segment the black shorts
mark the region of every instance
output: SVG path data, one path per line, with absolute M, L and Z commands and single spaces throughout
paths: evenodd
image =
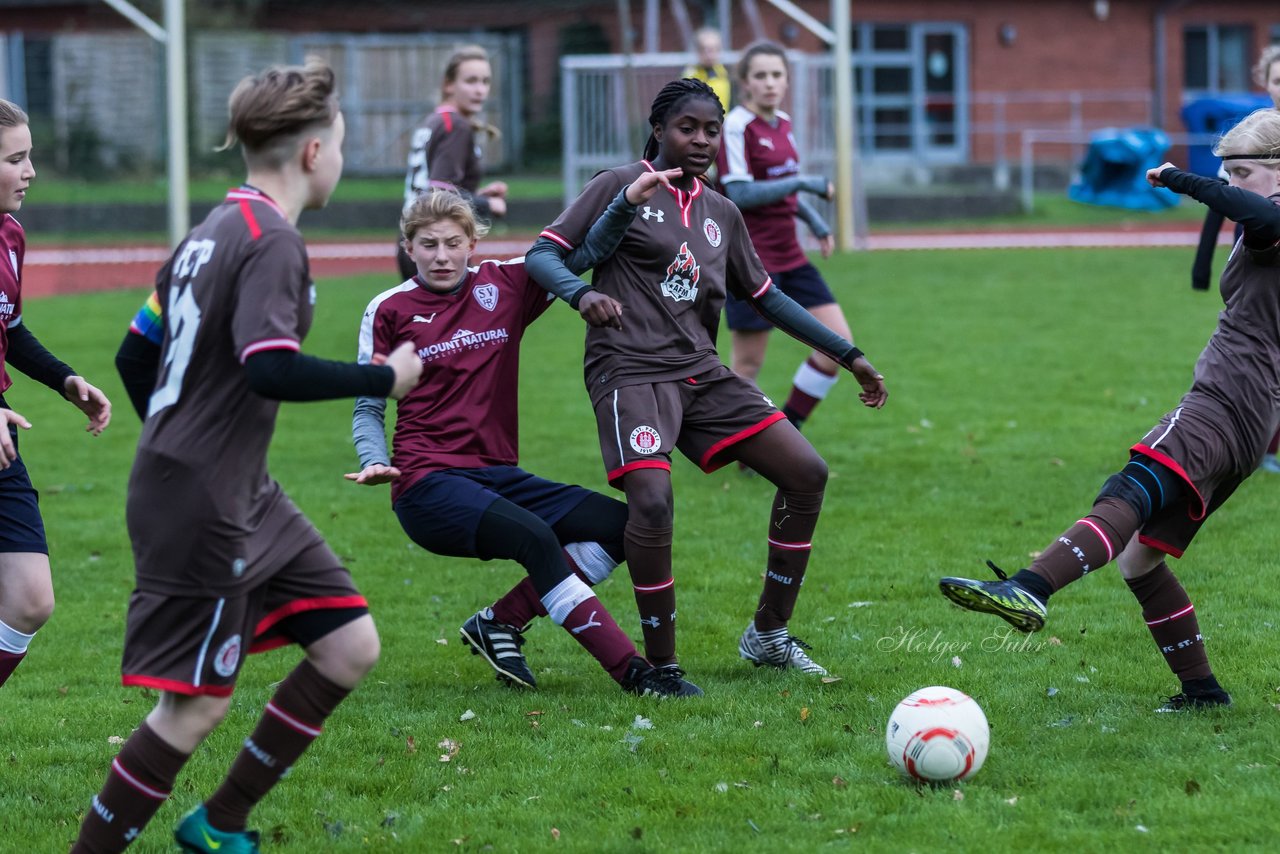
M 802 307 L 808 309 L 837 302 L 834 295 L 816 267 L 809 262 L 799 267 L 780 273 L 769 273 L 774 285 Z M 730 329 L 736 331 L 766 331 L 772 329 L 772 324 L 754 310 L 746 301 L 738 299 L 730 294 L 725 303 L 725 316 Z
M 594 493 L 586 488 L 550 481 L 531 474 L 516 466 L 495 466 L 473 469 L 448 469 L 427 474 L 406 491 L 394 504 L 394 510 L 405 532 L 416 544 L 436 554 L 459 557 L 481 557 L 476 540 L 476 531 L 485 512 L 496 499 L 503 498 L 533 513 L 552 527 Z
M 23 461 L 19 455 L 8 468 L 0 472 L 0 553 L 37 553 L 48 554 L 48 547 L 43 523 L 38 504 L 38 493 L 32 484 Z M 17 448 L 16 428 L 9 426 L 10 434 Z

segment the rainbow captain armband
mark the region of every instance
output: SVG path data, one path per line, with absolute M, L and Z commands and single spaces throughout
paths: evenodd
M 163 344 L 164 327 L 161 314 L 161 307 L 156 293 L 153 291 L 136 314 L 130 325 L 130 331 L 142 336 L 149 341 L 159 346 Z

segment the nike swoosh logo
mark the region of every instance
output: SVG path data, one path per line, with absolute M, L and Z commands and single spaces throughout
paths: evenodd
M 201 833 L 204 843 L 211 849 L 215 851 L 219 850 L 222 846 L 222 842 L 211 839 L 206 828 L 201 828 Z

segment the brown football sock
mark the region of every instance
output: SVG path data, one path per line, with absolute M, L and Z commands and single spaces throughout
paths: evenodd
M 806 570 L 811 551 L 811 541 L 825 493 L 798 493 L 779 490 L 775 496 L 769 525 L 767 567 L 762 591 L 754 619 L 757 630 L 762 633 L 784 628 L 790 620 Z
M 1043 578 L 1054 592 L 1112 561 L 1124 548 L 1137 530 L 1139 522 L 1137 514 L 1129 504 L 1116 498 L 1103 498 L 1094 505 L 1089 515 L 1080 520 L 1051 543 L 1028 567 L 1028 571 Z
M 676 661 L 675 629 L 676 603 L 672 570 L 672 527 L 650 528 L 628 522 L 625 528 L 624 537 L 626 557 L 642 627 L 646 658 L 656 666 Z
M 104 854 L 122 851 L 136 838 L 169 796 L 177 775 L 189 757 L 166 742 L 144 721 L 125 743 L 113 761 L 104 786 L 93 798 L 81 826 L 78 839 L 71 849 L 72 854 Z
M 216 829 L 228 832 L 244 831 L 250 811 L 284 775 L 320 733 L 323 722 L 352 690 L 336 684 L 321 674 L 308 659 L 303 659 L 290 675 L 280 684 L 273 698 L 269 701 L 257 726 L 236 758 L 224 782 L 206 803 L 209 824 Z
M 1143 617 L 1160 651 L 1173 673 L 1181 680 L 1202 679 L 1213 676 L 1193 606 L 1186 592 L 1166 563 L 1162 561 L 1149 573 L 1126 582 L 1142 607 Z

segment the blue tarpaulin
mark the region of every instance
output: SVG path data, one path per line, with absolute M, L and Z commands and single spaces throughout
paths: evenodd
M 1157 128 L 1132 128 L 1128 129 L 1105 129 L 1093 133 L 1078 179 L 1068 190 L 1069 198 L 1079 202 L 1142 210 L 1161 210 L 1179 204 L 1179 196 L 1168 189 L 1151 187 L 1146 180 L 1146 170 L 1163 164 L 1169 145 L 1167 134 Z
M 1272 107 L 1271 98 L 1264 94 L 1238 94 L 1199 99 L 1186 104 L 1181 111 L 1183 121 L 1189 132 L 1199 134 L 1205 133 L 1217 135 L 1223 134 L 1250 113 L 1258 109 Z M 1187 171 L 1210 177 L 1218 175 L 1221 160 L 1212 153 L 1212 145 L 1189 145 Z

